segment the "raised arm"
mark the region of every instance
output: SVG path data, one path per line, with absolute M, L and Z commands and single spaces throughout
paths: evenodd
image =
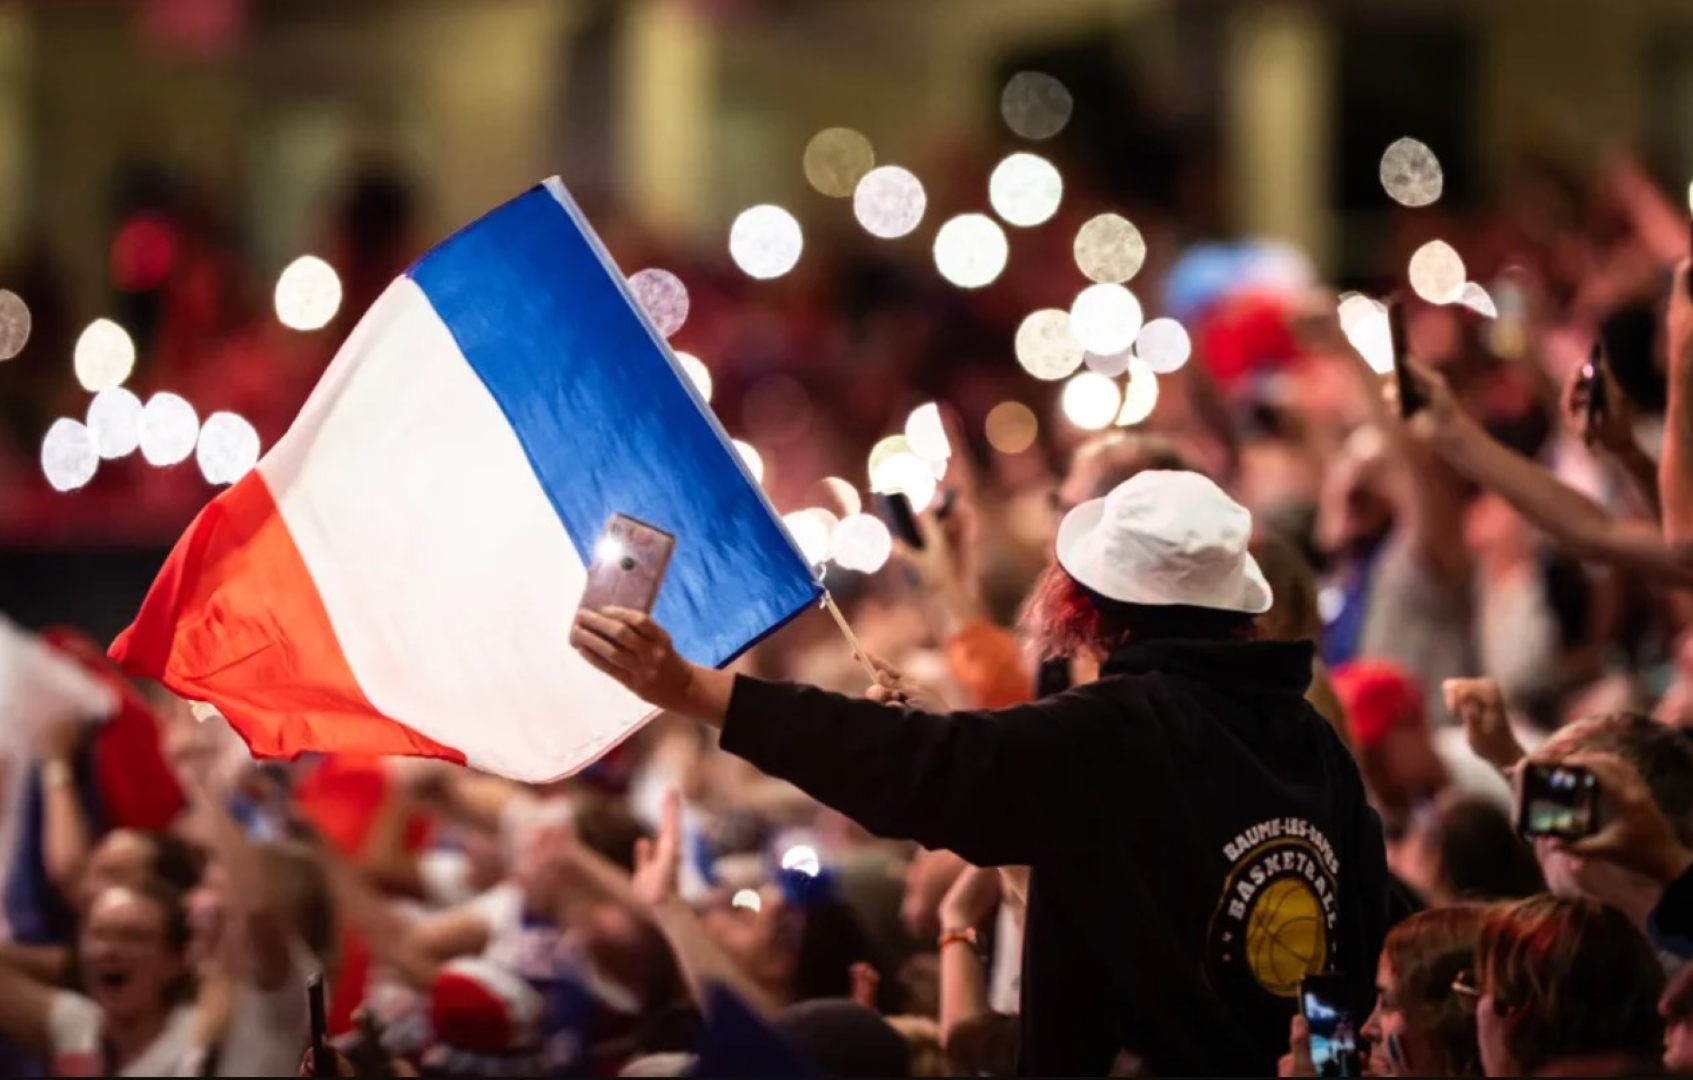
M 1668 367 L 1668 397 L 1663 447 L 1659 468 L 1659 489 L 1665 538 L 1674 543 L 1693 541 L 1693 300 L 1689 299 L 1688 265 L 1684 262 L 1676 273 L 1668 305 L 1666 320 Z
M 1061 830 L 1046 829 L 1054 804 L 1073 796 L 1071 748 L 1088 743 L 1075 732 L 1077 695 L 999 711 L 935 713 L 902 706 L 902 688 L 877 688 L 891 703 L 851 698 L 808 687 L 768 683 L 693 666 L 675 654 L 664 631 L 641 613 L 613 609 L 606 613 L 582 612 L 572 639 L 586 658 L 652 704 L 723 727 L 723 748 L 782 778 L 883 837 L 915 839 L 926 847 L 951 849 L 978 866 L 1026 864 L 1074 841 Z
M 1615 518 L 1591 499 L 1557 480 L 1545 467 L 1497 442 L 1455 404 L 1442 377 L 1426 368 L 1416 369 L 1430 402 L 1410 428 L 1460 471 L 1485 488 L 1495 492 L 1577 558 L 1631 569 L 1657 582 L 1684 586 L 1693 585 L 1693 543 L 1667 542 L 1651 522 Z M 1669 492 L 1664 493 L 1668 513 Z

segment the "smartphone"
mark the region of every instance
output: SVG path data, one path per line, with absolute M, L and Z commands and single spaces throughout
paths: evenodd
M 1584 434 L 1591 440 L 1596 434 L 1603 421 L 1608 405 L 1606 394 L 1606 381 L 1604 377 L 1605 353 L 1602 341 L 1596 340 L 1592 346 L 1589 360 L 1582 370 L 1580 377 L 1581 388 L 1585 395 L 1584 420 Z
M 1396 299 L 1387 306 L 1392 346 L 1393 369 L 1398 392 L 1401 419 L 1410 419 L 1425 406 L 1426 402 L 1421 389 L 1409 367 L 1408 336 L 1406 326 L 1405 303 Z
M 874 509 L 877 515 L 887 526 L 893 537 L 911 548 L 920 550 L 924 546 L 914 510 L 909 498 L 902 492 L 878 493 L 872 495 Z
M 1553 837 L 1563 839 L 1578 839 L 1595 834 L 1599 823 L 1599 790 L 1597 779 L 1592 772 L 1580 766 L 1528 763 L 1522 768 L 1518 791 L 1517 822 L 1519 832 L 1527 837 Z
M 671 534 L 619 512 L 612 516 L 596 544 L 581 603 L 582 608 L 595 609 L 613 606 L 651 613 L 676 543 Z
M 310 1029 L 311 1073 L 315 1076 L 334 1076 L 339 1072 L 328 1048 L 326 1013 L 323 980 L 321 973 L 315 973 L 308 979 L 306 987 L 309 1007 Z
M 1305 977 L 1300 983 L 1300 1008 L 1309 1028 L 1311 1059 L 1317 1075 L 1324 1077 L 1349 1077 L 1362 1075 L 1362 1061 L 1358 1045 L 1358 1030 L 1355 1017 L 1341 1003 L 1344 996 L 1344 979 L 1339 973 Z

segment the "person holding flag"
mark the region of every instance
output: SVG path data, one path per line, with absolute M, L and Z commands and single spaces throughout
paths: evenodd
M 1082 647 L 1102 657 L 1101 680 L 1034 703 L 995 711 L 946 712 L 885 665 L 866 702 L 804 686 L 773 684 L 689 663 L 654 619 L 629 609 L 581 610 L 571 640 L 587 661 L 652 704 L 721 728 L 722 746 L 881 834 L 952 850 L 979 866 L 1030 864 L 1020 1069 L 1040 1075 L 1103 1075 L 1121 1050 L 1142 1054 L 1157 1075 L 1260 1075 L 1273 1072 L 1304 975 L 1344 972 L 1355 1016 L 1367 1014 L 1373 995 L 1373 969 L 1386 928 L 1386 867 L 1380 827 L 1345 745 L 1303 699 L 1311 675 L 1311 644 L 1253 640 L 1253 619 L 1271 606 L 1271 592 L 1249 551 L 1250 515 L 1212 482 L 1196 473 L 1148 471 L 1068 513 L 1058 533 L 1057 562 L 1042 583 L 1030 630 L 1051 649 Z M 968 943 L 970 928 L 946 927 L 942 948 Z

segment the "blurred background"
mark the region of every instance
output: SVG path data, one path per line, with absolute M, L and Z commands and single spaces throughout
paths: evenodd
M 0 288 L 0 494 L 0 608 L 27 625 L 72 621 L 108 636 L 127 621 L 165 551 L 199 507 L 279 437 L 357 316 L 410 261 L 448 233 L 549 174 L 562 176 L 626 273 L 662 267 L 682 281 L 691 303 L 671 343 L 700 360 L 725 429 L 757 450 L 779 511 L 818 505 L 824 476 L 866 488 L 866 453 L 925 400 L 955 407 L 968 454 L 1007 497 L 1044 492 L 1071 444 L 1095 427 L 1205 428 L 1208 412 L 1252 410 L 1230 386 L 1298 351 L 1293 314 L 1311 285 L 1391 292 L 1418 246 L 1438 236 L 1453 243 L 1504 325 L 1522 315 L 1498 280 L 1520 266 L 1568 311 L 1643 176 L 1677 203 L 1693 170 L 1693 5 L 1672 0 L 45 0 L 0 4 Z M 1078 271 L 1077 231 L 1103 213 L 1134 224 L 1147 252 L 1130 284 L 1147 317 L 1178 318 L 1196 359 L 1126 392 L 1136 408 L 1121 412 L 1123 364 L 1087 362 L 1113 388 L 1087 403 L 1063 379 L 1033 378 L 1016 337 L 1031 311 L 1068 308 L 1089 279 Z M 793 269 L 756 278 L 727 242 L 737 214 L 764 203 L 782 207 L 804 231 Z M 1002 269 L 962 287 L 934 250 L 942 223 L 967 212 L 999 216 L 1010 252 Z M 877 209 L 851 197 L 870 164 L 909 169 L 927 200 L 918 224 L 898 238 L 871 235 Z M 989 175 L 1012 152 L 1037 153 L 1063 177 L 1057 207 L 1020 213 L 990 197 Z M 1396 201 L 1383 191 L 1383 150 L 1409 135 L 1439 157 L 1438 201 Z M 1273 319 L 1211 302 L 1238 257 L 1282 298 Z

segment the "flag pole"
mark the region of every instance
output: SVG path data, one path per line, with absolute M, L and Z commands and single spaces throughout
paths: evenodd
M 833 618 L 856 658 L 860 660 L 871 677 L 874 684 L 880 686 L 884 685 L 881 674 L 870 660 L 868 655 L 863 649 L 857 637 L 829 592 L 825 591 L 823 595 L 823 604 Z

